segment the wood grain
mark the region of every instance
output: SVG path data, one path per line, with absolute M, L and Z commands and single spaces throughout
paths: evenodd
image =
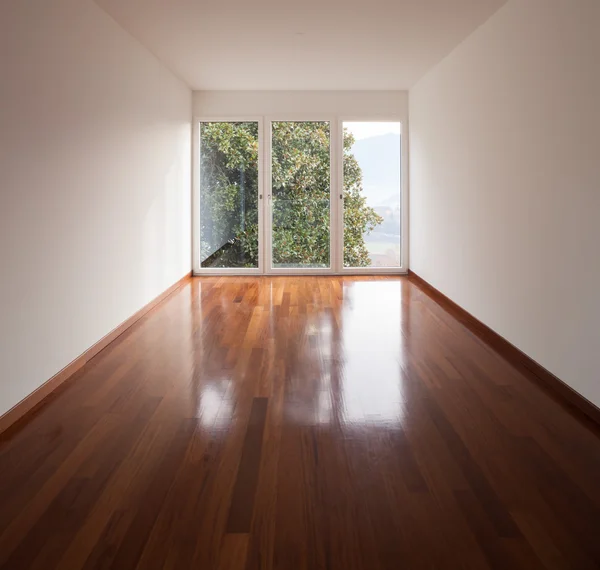
M 185 283 L 191 279 L 191 272 L 183 277 L 162 293 L 109 333 L 47 381 L 0 417 L 0 434 L 22 418 L 26 414 L 35 411 L 36 406 L 43 404 L 43 400 L 49 396 L 63 383 L 95 356 L 121 335 L 155 307 Z
M 266 417 L 268 398 L 253 398 L 248 426 L 243 446 L 235 484 L 232 495 L 230 511 L 226 528 L 226 533 L 249 533 L 252 517 L 260 464 L 264 428 Z
M 0 435 L 0 569 L 144 569 L 273 570 L 522 569 L 596 569 L 600 567 L 600 439 L 594 425 L 532 380 L 531 373 L 493 350 L 411 278 L 401 277 L 210 277 L 189 279 L 138 323 L 88 361 L 41 406 Z
M 476 334 L 487 344 L 508 360 L 516 367 L 521 369 L 525 375 L 538 382 L 583 415 L 589 420 L 600 426 L 600 409 L 595 405 L 570 387 L 562 380 L 520 350 L 489 327 L 480 321 L 412 271 L 409 270 L 409 277 L 417 286 L 423 290 L 466 327 Z

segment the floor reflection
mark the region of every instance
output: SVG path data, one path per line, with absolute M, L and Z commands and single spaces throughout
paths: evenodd
M 308 277 L 292 279 L 276 278 L 206 278 L 194 282 L 196 310 L 192 323 L 194 343 L 194 372 L 191 390 L 194 413 L 203 427 L 217 427 L 232 420 L 237 402 L 252 396 L 274 397 L 273 388 L 280 385 L 284 422 L 295 425 L 314 426 L 334 425 L 341 427 L 364 423 L 389 425 L 403 422 L 405 398 L 402 379 L 403 349 L 402 334 L 403 320 L 401 279 Z
M 188 282 L 97 355 L 31 413 L 3 432 L 0 444 L 0 568 L 243 568 L 357 570 L 488 568 L 598 568 L 600 448 L 596 430 L 485 344 L 411 281 L 397 277 L 209 278 Z
M 341 370 L 341 396 L 343 403 L 343 419 L 345 423 L 367 422 L 374 423 L 380 422 L 385 423 L 400 421 L 402 416 L 401 370 L 400 364 L 401 332 L 401 284 L 397 281 L 389 282 L 352 282 L 344 284 L 344 299 L 341 330 L 343 363 Z

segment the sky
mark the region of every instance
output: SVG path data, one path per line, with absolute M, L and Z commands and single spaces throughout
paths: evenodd
M 344 121 L 343 126 L 347 128 L 354 135 L 356 140 L 392 133 L 396 134 L 400 134 L 400 122 L 350 122 Z
M 352 148 L 352 152 L 362 171 L 363 193 L 369 205 L 373 207 L 399 205 L 400 199 L 401 152 L 400 131 L 400 122 L 344 122 L 344 126 L 355 136 L 356 140 Z

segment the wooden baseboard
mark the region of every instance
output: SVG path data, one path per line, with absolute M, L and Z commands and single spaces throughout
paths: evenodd
M 182 278 L 109 333 L 60 371 L 0 417 L 0 434 L 21 419 L 39 405 L 41 405 L 42 401 L 71 376 L 151 310 L 187 282 L 191 280 L 191 272 Z
M 408 275 L 410 280 L 464 325 L 514 366 L 545 389 L 549 390 L 563 402 L 587 419 L 595 423 L 597 428 L 600 424 L 600 409 L 556 376 L 497 333 L 461 307 L 412 271 L 409 270 Z

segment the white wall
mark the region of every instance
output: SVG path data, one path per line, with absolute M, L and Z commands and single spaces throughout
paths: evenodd
M 5 412 L 191 269 L 190 234 L 191 91 L 90 0 L 4 0 L 0 8 L 0 379 L 0 414 Z
M 425 77 L 410 91 L 411 151 L 411 269 L 596 404 L 600 405 L 599 353 L 600 349 L 600 88 L 600 2 L 596 0 L 511 0 Z
M 346 117 L 369 118 L 381 117 L 386 118 L 394 117 L 405 121 L 408 116 L 408 93 L 404 91 L 194 91 L 193 96 L 194 115 L 204 117 L 223 117 L 241 115 L 249 116 L 286 114 L 297 115 L 306 114 L 333 115 Z

